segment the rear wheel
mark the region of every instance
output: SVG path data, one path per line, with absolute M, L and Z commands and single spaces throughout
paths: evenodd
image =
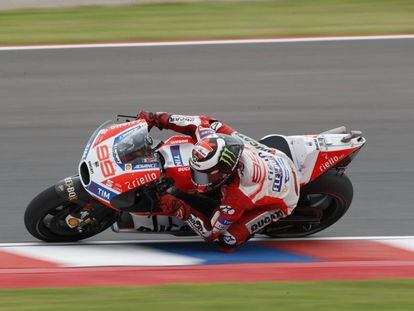
M 85 213 L 84 208 L 69 201 L 62 199 L 56 192 L 53 186 L 42 192 L 32 200 L 26 210 L 24 217 L 25 226 L 31 235 L 38 239 L 48 242 L 73 242 L 91 237 L 103 231 L 112 225 L 116 219 L 116 212 L 104 206 L 99 208 L 105 209 L 100 212 L 98 218 L 86 225 L 80 231 L 78 226 L 70 227 L 67 222 L 67 217 L 81 218 L 83 213 Z
M 347 211 L 353 199 L 353 187 L 351 182 L 345 174 L 340 174 L 335 170 L 331 170 L 306 186 L 301 191 L 301 195 L 297 207 L 291 215 L 280 221 L 272 224 L 265 228 L 263 233 L 271 237 L 282 238 L 287 238 L 304 237 L 322 231 L 337 222 Z M 312 213 L 314 220 L 306 222 L 306 217 Z M 305 221 L 300 221 L 301 217 Z

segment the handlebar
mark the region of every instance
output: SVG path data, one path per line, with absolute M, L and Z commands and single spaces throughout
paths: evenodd
M 140 119 L 136 116 L 132 116 L 128 115 L 117 114 L 119 115 L 116 115 L 116 122 L 122 121 L 125 122 L 130 122 L 132 120 L 136 120 Z

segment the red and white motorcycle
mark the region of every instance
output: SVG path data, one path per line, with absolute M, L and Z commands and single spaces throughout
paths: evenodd
M 163 214 L 158 204 L 158 194 L 167 192 L 176 195 L 198 210 L 208 215 L 218 206 L 219 194 L 211 193 L 208 197 L 192 192 L 193 186 L 190 179 L 189 160 L 194 142 L 189 136 L 173 136 L 153 147 L 155 152 L 142 153 L 142 140 L 148 138 L 148 124 L 143 120 L 125 116 L 118 116 L 116 121 L 109 121 L 100 126 L 93 134 L 86 146 L 79 167 L 79 174 L 66 178 L 42 192 L 32 200 L 25 212 L 25 223 L 27 230 L 35 237 L 46 242 L 65 242 L 81 240 L 95 235 L 110 227 L 116 232 L 153 233 L 167 233 L 179 236 L 195 234 L 184 222 L 177 218 Z M 352 201 L 353 195 L 352 183 L 343 172 L 366 142 L 360 131 L 347 132 L 344 126 L 315 135 L 304 135 L 286 136 L 273 134 L 263 137 L 259 142 L 237 133 L 256 147 L 266 149 L 275 148 L 287 154 L 293 161 L 300 172 L 301 190 L 300 200 L 292 215 L 274 223 L 270 223 L 259 233 L 274 237 L 299 237 L 309 235 L 323 230 L 337 221 L 346 213 Z

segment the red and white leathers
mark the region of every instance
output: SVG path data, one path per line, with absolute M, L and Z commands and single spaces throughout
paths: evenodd
M 243 243 L 256 233 L 272 222 L 289 215 L 296 206 L 299 198 L 299 183 L 298 172 L 290 158 L 280 151 L 268 147 L 234 130 L 225 124 L 218 121 L 211 117 L 174 115 L 166 113 L 155 113 L 156 121 L 152 120 L 155 125 L 162 129 L 170 129 L 180 133 L 189 135 L 198 140 L 215 133 L 225 134 L 237 137 L 242 140 L 245 146 L 235 175 L 231 182 L 221 186 L 222 197 L 220 205 L 209 221 L 196 213 L 192 212 L 186 222 L 197 232 L 207 240 L 219 239 L 221 243 L 227 246 L 236 246 Z

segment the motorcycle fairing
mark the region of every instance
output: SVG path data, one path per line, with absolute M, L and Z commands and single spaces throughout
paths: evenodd
M 314 180 L 325 172 L 341 163 L 345 159 L 358 150 L 365 144 L 366 140 L 362 136 L 347 140 L 343 140 L 350 134 L 322 134 L 316 135 L 302 135 L 286 136 L 274 134 L 265 136 L 261 139 L 265 139 L 274 136 L 284 137 L 288 143 L 292 156 L 293 161 L 297 168 L 300 174 L 300 184 L 302 186 Z
M 194 186 L 191 181 L 191 177 L 189 163 L 190 158 L 192 149 L 195 143 L 191 137 L 185 136 L 173 136 L 164 142 L 164 144 L 157 150 L 162 156 L 165 162 L 164 165 L 165 172 L 165 176 L 174 180 L 174 186 L 180 190 L 184 192 L 188 192 L 194 189 Z
M 63 179 L 55 184 L 55 190 L 58 195 L 63 199 L 67 201 L 77 203 L 75 204 L 81 205 L 86 204 L 91 202 L 91 198 L 88 192 L 86 192 L 82 184 L 78 175 L 70 176 Z
M 161 177 L 161 167 L 156 158 L 141 158 L 129 163 L 121 163 L 117 156 L 114 146 L 123 138 L 137 131 L 148 131 L 148 124 L 143 120 L 133 120 L 135 121 L 118 124 L 105 123 L 93 134 L 85 149 L 80 166 L 80 171 L 82 176 L 81 166 L 86 165 L 89 175 L 89 182 L 85 183 L 82 177 L 82 183 L 87 192 L 99 201 L 112 208 L 111 202 L 114 197 L 130 190 L 158 179 Z

